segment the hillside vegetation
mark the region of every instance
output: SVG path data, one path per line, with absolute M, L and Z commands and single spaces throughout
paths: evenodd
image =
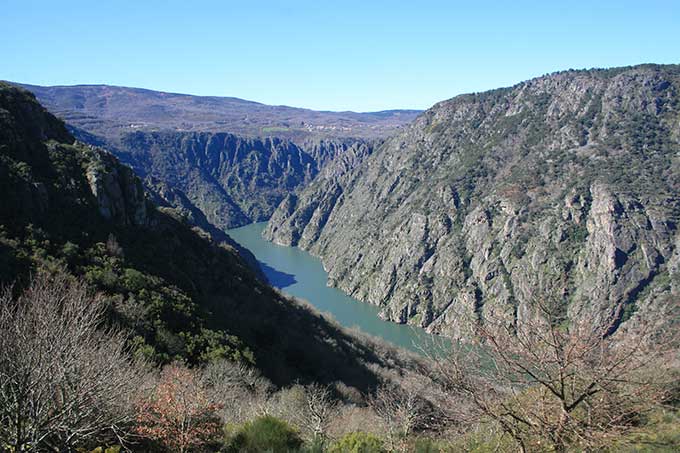
M 174 209 L 158 207 L 149 201 L 139 178 L 106 151 L 76 142 L 66 130 L 64 124 L 45 111 L 27 91 L 0 84 L 0 187 L 4 196 L 0 209 L 0 282 L 5 285 L 15 282 L 16 291 L 28 283 L 29 276 L 42 268 L 81 277 L 89 287 L 105 295 L 109 322 L 132 332 L 130 342 L 136 351 L 159 365 L 177 360 L 196 365 L 224 358 L 252 364 L 277 385 L 295 382 L 337 382 L 366 391 L 377 384 L 377 374 L 366 365 L 389 366 L 371 347 L 302 304 L 286 298 L 259 279 L 247 263 L 252 257 L 236 248 L 227 235 L 212 237 Z

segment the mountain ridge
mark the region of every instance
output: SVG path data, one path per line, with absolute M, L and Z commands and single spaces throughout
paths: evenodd
M 42 86 L 11 82 L 34 93 L 46 107 L 72 125 L 109 138 L 139 129 L 159 131 L 166 129 L 181 131 L 226 132 L 252 137 L 272 135 L 297 139 L 313 136 L 344 138 L 352 137 L 373 138 L 383 137 L 420 114 L 420 110 L 399 109 L 370 112 L 316 110 L 282 105 L 271 105 L 234 97 L 204 96 L 156 91 L 149 89 L 100 84 L 61 86 Z
M 616 311 L 619 321 L 662 322 L 666 311 L 679 308 L 672 302 L 680 289 L 677 271 L 677 223 L 680 210 L 680 180 L 678 112 L 680 108 L 680 65 L 644 65 L 632 67 L 585 71 L 564 71 L 488 92 L 463 95 L 440 102 L 378 148 L 367 159 L 335 181 L 316 180 L 308 188 L 281 203 L 265 232 L 267 238 L 286 245 L 298 245 L 321 257 L 329 273 L 329 282 L 360 300 L 380 305 L 385 319 L 422 325 L 432 331 L 463 338 L 470 334 L 462 319 L 484 319 L 485 310 L 505 312 L 509 322 L 520 322 L 532 297 L 561 297 L 569 314 L 606 318 L 607 313 Z
M 280 107 L 292 109 L 323 113 L 339 113 L 377 115 L 395 113 L 410 113 L 421 112 L 424 110 L 418 109 L 390 109 L 365 111 L 351 110 L 315 109 L 304 107 L 297 107 L 286 104 L 272 104 L 264 102 L 250 100 L 234 96 L 218 95 L 203 95 L 173 91 L 158 90 L 150 88 L 136 87 L 124 85 L 116 85 L 104 83 L 98 83 L 43 85 L 25 83 L 9 81 L 5 80 L 4 82 L 19 86 L 31 91 L 31 88 L 52 90 L 57 89 L 100 88 L 115 88 L 126 90 L 156 93 L 163 95 L 181 96 L 219 100 L 231 100 L 244 103 L 271 107 L 273 108 Z

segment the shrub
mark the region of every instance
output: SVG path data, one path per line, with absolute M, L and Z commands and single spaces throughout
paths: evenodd
M 221 407 L 210 402 L 203 387 L 196 377 L 196 372 L 179 365 L 169 365 L 163 369 L 160 380 L 154 389 L 151 397 L 141 403 L 137 419 L 138 424 L 137 431 L 143 437 L 155 441 L 170 451 L 181 453 L 189 452 L 209 444 L 219 436 L 220 427 L 217 412 Z
M 331 446 L 328 453 L 382 453 L 386 452 L 381 439 L 374 435 L 362 432 L 356 432 L 348 434 Z
M 415 439 L 409 449 L 409 451 L 413 451 L 415 453 L 440 453 L 441 449 L 434 440 L 427 438 L 420 437 Z
M 262 452 L 281 453 L 293 452 L 299 450 L 303 443 L 298 433 L 284 421 L 271 416 L 262 416 L 251 422 L 246 423 L 236 434 L 229 443 L 226 449 L 227 452 L 240 453 L 258 453 Z
M 680 451 L 680 411 L 674 410 L 667 408 L 651 413 L 645 424 L 639 427 L 636 431 L 615 440 L 612 445 L 605 450 L 608 453 L 667 453 Z
M 120 453 L 122 447 L 119 445 L 114 445 L 116 446 L 106 447 L 97 447 L 89 451 L 88 453 Z M 85 453 L 84 452 L 86 451 L 84 450 L 80 449 L 77 451 Z

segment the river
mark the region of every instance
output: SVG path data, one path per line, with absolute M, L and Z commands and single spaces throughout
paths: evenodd
M 356 327 L 366 333 L 383 339 L 393 344 L 419 353 L 443 349 L 446 341 L 439 337 L 435 338 L 420 328 L 388 322 L 378 318 L 378 307 L 353 299 L 338 289 L 327 286 L 327 275 L 319 259 L 299 248 L 277 245 L 264 239 L 261 234 L 267 222 L 261 222 L 230 230 L 227 233 L 237 242 L 251 251 L 259 262 L 264 273 L 272 285 L 287 294 L 306 300 L 322 312 L 329 313 L 344 327 Z

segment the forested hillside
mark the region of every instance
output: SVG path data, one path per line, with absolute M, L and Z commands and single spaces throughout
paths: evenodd
M 132 331 L 131 343 L 136 351 L 158 364 L 179 360 L 192 364 L 205 364 L 214 359 L 225 358 L 253 364 L 275 383 L 339 381 L 365 390 L 376 384 L 378 378 L 366 365 L 370 363 L 380 364 L 383 359 L 364 344 L 304 305 L 282 296 L 258 278 L 246 261 L 253 260 L 245 250 L 240 252 L 225 234 L 212 236 L 190 223 L 187 216 L 179 211 L 154 205 L 135 174 L 106 151 L 74 141 L 62 122 L 45 111 L 28 92 L 2 84 L 0 88 L 0 181 L 3 199 L 0 209 L 0 280 L 4 286 L 15 282 L 17 290 L 27 283 L 30 275 L 40 269 L 62 271 L 83 278 L 91 288 L 104 294 L 110 322 Z

